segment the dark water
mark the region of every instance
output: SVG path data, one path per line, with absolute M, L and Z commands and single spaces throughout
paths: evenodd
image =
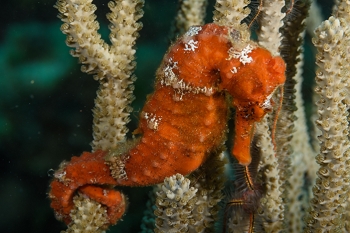
M 0 137 L 0 232 L 59 232 L 66 227 L 55 219 L 47 198 L 48 186 L 52 173 L 51 169 L 56 169 L 61 161 L 70 159 L 71 155 L 78 155 L 83 151 L 90 151 L 92 115 L 91 111 L 97 88 L 97 82 L 92 77 L 81 72 L 77 60 L 69 55 L 69 49 L 65 44 L 65 37 L 59 29 L 61 22 L 56 16 L 58 12 L 53 6 L 56 0 L 12 0 L 1 1 L 0 40 Z M 136 128 L 138 112 L 141 108 L 147 94 L 152 91 L 154 73 L 169 44 L 169 35 L 173 19 L 176 13 L 176 1 L 158 0 L 146 0 L 142 21 L 144 26 L 137 44 L 137 80 L 135 90 L 136 99 L 133 104 L 134 110 L 132 114 L 133 120 L 129 125 L 130 131 Z M 128 195 L 131 203 L 129 210 L 124 220 L 109 232 L 138 232 L 149 188 L 123 188 L 124 192 Z M 98 10 L 97 15 L 101 25 L 101 32 L 107 39 L 108 31 L 105 17 L 108 1 L 95 0 Z M 313 77 L 313 70 L 308 67 L 306 76 Z M 311 81 L 307 81 L 306 93 L 311 91 Z M 325 14 L 329 14 L 330 6 L 324 5 Z M 307 56 L 307 60 L 312 68 L 313 60 Z M 211 12 L 213 8 L 212 3 L 208 11 Z M 307 47 L 306 51 L 311 55 L 310 51 Z

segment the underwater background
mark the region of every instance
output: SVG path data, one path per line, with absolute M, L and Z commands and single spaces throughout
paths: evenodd
M 61 21 L 57 17 L 58 11 L 53 6 L 56 0 L 1 0 L 0 39 L 0 232 L 59 232 L 67 227 L 55 219 L 47 196 L 49 183 L 52 178 L 53 172 L 63 160 L 68 160 L 74 155 L 79 155 L 84 151 L 90 151 L 91 148 L 89 144 L 92 140 L 92 109 L 98 84 L 91 76 L 81 72 L 77 59 L 69 55 L 69 49 L 65 44 L 65 37 L 60 30 Z M 136 128 L 138 115 L 148 93 L 152 92 L 154 74 L 170 43 L 171 33 L 177 9 L 177 1 L 169 0 L 145 0 L 144 16 L 141 20 L 143 25 L 137 44 L 137 62 L 135 92 L 136 99 L 133 103 L 134 110 L 131 114 L 132 120 L 129 124 L 130 133 Z M 151 188 L 119 188 L 129 197 L 130 205 L 125 218 L 108 232 L 139 232 L 142 216 L 146 206 L 147 194 Z M 303 92 L 308 105 L 306 109 L 310 111 L 312 86 L 314 75 L 314 62 L 308 34 L 305 44 L 306 59 L 304 75 L 306 79 Z M 100 32 L 108 42 L 108 22 L 105 15 L 108 11 L 107 0 L 95 0 L 98 9 L 96 13 L 101 26 Z M 331 10 L 332 0 L 317 1 L 322 5 L 324 17 L 328 17 Z M 208 9 L 207 22 L 211 22 L 214 1 L 210 0 Z

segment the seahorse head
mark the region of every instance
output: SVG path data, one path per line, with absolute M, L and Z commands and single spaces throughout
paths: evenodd
M 283 85 L 285 81 L 285 71 L 286 67 L 282 58 L 277 56 L 272 56 L 268 50 L 259 46 L 254 42 L 248 40 L 243 42 L 241 38 L 238 30 L 228 28 L 228 36 L 231 46 L 228 50 L 228 58 L 223 61 L 220 65 L 220 89 L 228 92 L 233 98 L 233 105 L 236 111 L 235 122 L 235 132 L 234 145 L 232 151 L 233 156 L 237 159 L 239 163 L 246 166 L 250 164 L 251 160 L 250 150 L 250 146 L 255 122 L 260 121 L 266 113 L 272 109 L 272 105 L 271 98 L 274 92 L 278 87 Z
M 240 43 L 239 46 L 232 44 L 228 51 L 228 57 L 225 62 L 222 63 L 220 71 L 221 83 L 220 87 L 228 92 L 233 98 L 233 103 L 238 111 L 243 110 L 250 113 L 250 117 L 259 120 L 271 107 L 270 99 L 276 88 L 284 84 L 285 80 L 285 71 L 286 67 L 282 58 L 278 56 L 272 56 L 269 51 L 259 46 L 254 42 L 249 42 L 245 43 Z M 235 36 L 231 43 L 237 42 L 237 33 L 234 29 L 234 33 L 229 36 Z

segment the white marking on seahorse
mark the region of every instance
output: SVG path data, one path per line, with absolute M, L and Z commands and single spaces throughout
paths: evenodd
M 193 36 L 198 34 L 200 30 L 201 32 L 202 28 L 203 27 L 197 26 L 191 26 L 187 32 L 186 31 L 185 36 Z
M 250 44 L 248 44 L 245 48 L 239 51 L 235 50 L 232 46 L 228 51 L 229 55 L 228 61 L 229 60 L 232 58 L 240 59 L 238 60 L 244 65 L 253 61 L 252 57 L 251 56 L 250 58 L 248 54 L 252 52 L 254 49 L 254 47 Z
M 158 130 L 159 125 L 160 121 L 161 123 L 162 117 L 159 117 L 152 113 L 149 113 L 145 112 L 144 114 L 144 118 L 145 118 L 147 122 L 147 126 L 151 129 L 156 130 Z
M 195 51 L 196 48 L 198 48 L 197 43 L 198 45 L 198 41 L 195 41 L 191 39 L 186 45 L 185 43 L 185 49 L 183 50 L 188 51 Z

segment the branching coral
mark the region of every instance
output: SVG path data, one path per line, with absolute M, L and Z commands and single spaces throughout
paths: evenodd
M 157 72 L 154 94 L 149 97 L 140 117 L 140 126 L 134 133 L 142 136 L 125 141 L 126 125 L 132 99 L 132 72 L 135 67 L 133 46 L 142 23 L 135 22 L 141 17 L 143 1 L 122 0 L 108 3 L 112 12 L 107 16 L 111 23 L 111 45 L 106 45 L 97 32 L 98 24 L 93 13 L 96 8 L 89 0 L 59 0 L 56 6 L 64 23 L 61 28 L 67 35 L 67 44 L 76 49 L 71 54 L 79 58 L 84 72 L 93 73 L 101 85 L 95 103 L 93 153 L 85 153 L 60 166 L 51 185 L 50 197 L 57 216 L 69 224 L 68 232 L 78 232 L 93 226 L 98 231 L 103 231 L 109 224 L 113 224 L 122 216 L 125 206 L 124 196 L 112 188 L 117 185 L 138 186 L 164 182 L 157 194 L 156 205 L 156 232 L 204 232 L 213 230 L 214 222 L 221 222 L 222 229 L 227 232 L 302 232 L 328 232 L 341 231 L 349 227 L 344 221 L 348 215 L 349 145 L 348 130 L 349 86 L 349 1 L 342 0 L 336 1 L 333 16 L 316 30 L 315 46 L 320 50 L 317 58 L 316 93 L 320 95 L 317 105 L 319 117 L 316 123 L 321 131 L 320 151 L 315 160 L 320 164 L 308 214 L 304 211 L 308 207 L 309 187 L 303 177 L 312 180 L 316 175 L 313 159 L 316 153 L 309 145 L 300 95 L 300 74 L 304 28 L 310 2 L 306 0 L 279 1 L 263 0 L 251 5 L 248 1 L 216 1 L 213 24 L 190 26 L 203 23 L 205 1 L 183 0 L 177 19 L 178 32 L 187 32 L 172 45 Z M 233 180 L 226 183 L 228 190 L 223 198 L 224 177 L 222 153 L 226 136 L 228 115 L 232 106 L 234 108 L 233 159 Z M 99 210 L 89 217 L 91 225 L 78 219 L 85 216 L 85 209 L 80 204 Z M 256 32 L 259 41 L 253 42 L 250 38 L 252 20 L 257 20 L 260 27 Z M 218 218 L 218 211 L 223 204 L 222 219 Z M 305 224 L 301 220 L 306 213 Z
M 348 116 L 349 103 L 349 78 L 348 74 L 349 66 L 348 55 L 346 51 L 350 48 L 350 30 L 339 12 L 340 18 L 331 17 L 318 27 L 315 34 L 314 44 L 318 48 L 317 61 L 319 68 L 316 72 L 316 93 L 320 95 L 317 105 L 319 118 L 316 123 L 322 133 L 319 137 L 320 143 L 320 152 L 315 159 L 320 165 L 317 175 L 316 184 L 313 188 L 314 197 L 311 201 L 311 208 L 307 221 L 307 232 L 313 232 L 322 230 L 327 233 L 336 230 L 341 231 L 344 227 L 344 218 L 346 211 L 350 179 L 349 160 L 350 152 Z M 350 9 L 348 4 L 347 11 Z

